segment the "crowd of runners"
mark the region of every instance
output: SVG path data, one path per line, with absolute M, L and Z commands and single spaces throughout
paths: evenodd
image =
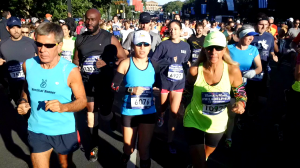
M 300 51 L 298 47 L 300 40 L 299 20 L 291 18 L 286 22 L 274 23 L 274 18 L 261 13 L 254 17 L 252 22 L 246 23 L 229 18 L 227 22 L 220 23 L 204 19 L 200 20 L 182 20 L 179 14 L 175 15 L 174 20 L 167 19 L 163 21 L 153 20 L 148 12 L 142 12 L 138 20 L 120 20 L 116 15 L 111 22 L 102 20 L 100 12 L 96 9 L 89 9 L 83 19 L 76 22 L 68 12 L 68 18 L 54 23 L 51 14 L 46 14 L 44 19 L 22 19 L 12 16 L 9 11 L 3 11 L 0 26 L 0 65 L 1 71 L 0 82 L 6 90 L 9 97 L 14 103 L 18 113 L 28 120 L 28 142 L 30 146 L 33 167 L 49 167 L 50 154 L 54 150 L 58 153 L 61 167 L 68 167 L 67 156 L 78 149 L 78 134 L 75 122 L 74 112 L 86 111 L 87 119 L 87 134 L 90 141 L 90 149 L 83 149 L 90 152 L 89 160 L 93 162 L 97 161 L 99 144 L 98 125 L 101 120 L 110 121 L 111 130 L 116 130 L 116 116 L 112 111 L 115 95 L 122 96 L 121 119 L 124 147 L 122 156 L 119 161 L 120 167 L 126 167 L 137 142 L 141 168 L 151 168 L 151 158 L 149 149 L 155 126 L 162 127 L 167 119 L 168 134 L 167 139 L 169 153 L 177 154 L 176 146 L 173 142 L 178 120 L 182 120 L 192 162 L 188 167 L 201 168 L 206 167 L 206 160 L 213 153 L 222 137 L 226 136 L 226 147 L 230 148 L 233 142 L 231 136 L 235 126 L 242 130 L 248 119 L 259 114 L 259 96 L 268 99 L 270 94 L 270 62 L 277 62 L 279 66 L 284 59 L 288 59 L 295 73 L 295 81 L 291 88 L 285 91 L 289 111 L 297 111 L 300 88 Z M 292 135 L 294 125 L 288 123 L 286 136 Z M 298 114 L 290 113 L 290 118 L 296 120 Z

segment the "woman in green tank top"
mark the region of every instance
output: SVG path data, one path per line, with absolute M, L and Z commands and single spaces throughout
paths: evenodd
M 230 101 L 230 90 L 232 89 L 236 98 L 236 102 L 231 110 L 238 114 L 242 114 L 244 112 L 247 99 L 243 84 L 241 73 L 239 69 L 238 64 L 231 59 L 229 52 L 226 46 L 226 38 L 221 32 L 215 31 L 207 35 L 204 41 L 204 50 L 202 50 L 197 60 L 189 70 L 187 78 L 187 82 L 193 90 L 193 96 L 191 102 L 186 109 L 184 120 L 184 125 L 193 161 L 193 168 L 201 168 L 206 166 L 206 161 L 210 154 L 214 151 L 226 128 L 228 118 L 227 111 L 227 106 Z

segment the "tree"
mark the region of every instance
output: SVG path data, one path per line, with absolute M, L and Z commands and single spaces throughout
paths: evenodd
M 178 0 L 179 1 L 173 1 L 166 3 L 168 4 L 163 5 L 163 10 L 168 13 L 173 13 L 171 12 L 179 11 L 177 12 L 181 11 L 183 4 L 183 2 L 182 2 Z

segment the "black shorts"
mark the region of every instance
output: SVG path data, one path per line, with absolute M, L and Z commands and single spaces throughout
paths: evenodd
M 185 127 L 185 132 L 189 146 L 196 145 L 204 144 L 210 147 L 217 147 L 218 144 L 224 133 L 225 132 L 219 133 L 207 133 L 198 129 L 191 127 Z
M 31 131 L 28 131 L 28 140 L 30 147 L 31 153 L 39 153 L 47 151 L 51 149 L 52 148 L 57 152 L 60 154 L 66 155 L 73 152 L 78 149 L 79 146 L 78 141 L 77 132 L 75 132 L 67 134 L 52 136 L 45 135 L 40 133 L 35 133 Z
M 141 124 L 155 124 L 156 120 L 156 113 L 151 113 L 153 114 L 139 115 L 130 116 L 126 115 L 122 115 L 122 125 L 125 127 L 138 127 L 140 123 Z

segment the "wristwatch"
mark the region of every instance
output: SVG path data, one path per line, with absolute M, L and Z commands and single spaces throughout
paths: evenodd
M 127 91 L 130 93 L 134 92 L 133 91 L 133 88 L 131 87 L 129 87 Z

